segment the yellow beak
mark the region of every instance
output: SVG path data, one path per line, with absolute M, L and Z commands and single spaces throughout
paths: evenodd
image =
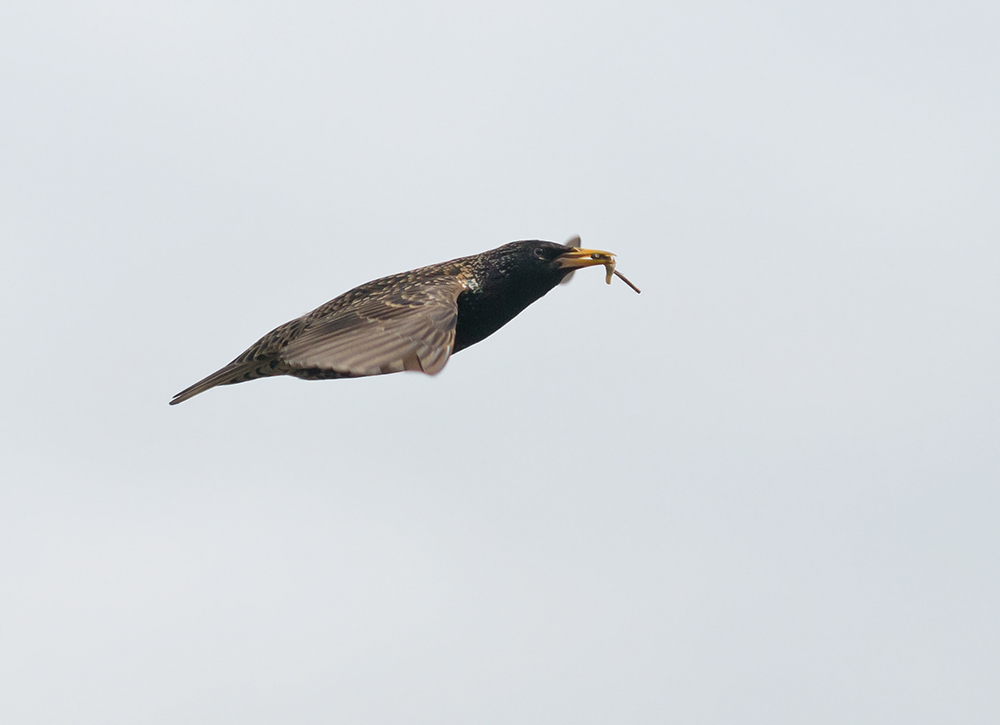
M 615 270 L 615 254 L 600 250 L 577 248 L 575 247 L 555 258 L 559 268 L 579 268 L 600 265 L 605 266 L 607 272 L 606 281 L 609 285 Z

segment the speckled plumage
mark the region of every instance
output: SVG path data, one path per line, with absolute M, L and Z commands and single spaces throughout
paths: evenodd
M 558 284 L 577 267 L 609 263 L 610 253 L 579 249 L 577 237 L 565 245 L 540 241 L 514 242 L 489 251 L 381 278 L 354 288 L 301 317 L 275 328 L 225 367 L 174 396 L 173 405 L 214 387 L 276 375 L 289 375 L 308 380 L 366 376 L 411 370 L 434 374 L 441 371 L 451 355 L 487 337 Z

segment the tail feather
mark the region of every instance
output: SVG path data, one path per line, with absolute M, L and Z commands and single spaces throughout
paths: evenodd
M 261 376 L 258 370 L 258 363 L 250 362 L 233 362 L 175 395 L 169 404 L 175 405 L 217 386 L 237 383 L 256 378 Z

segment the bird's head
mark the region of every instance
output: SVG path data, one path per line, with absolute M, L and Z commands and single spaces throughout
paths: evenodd
M 535 240 L 513 242 L 468 259 L 476 270 L 474 283 L 469 285 L 470 292 L 481 299 L 504 299 L 503 305 L 512 305 L 519 310 L 541 297 L 560 283 L 565 281 L 579 268 L 602 265 L 607 269 L 606 281 L 610 284 L 612 274 L 618 276 L 637 292 L 636 288 L 615 270 L 615 254 L 606 251 L 582 248 L 578 237 L 574 237 L 566 244 Z
M 615 255 L 607 251 L 581 248 L 579 237 L 575 237 L 565 244 L 537 240 L 514 242 L 497 249 L 499 266 L 503 270 L 517 270 L 517 274 L 531 277 L 553 286 L 561 282 L 578 268 L 601 265 L 608 269 L 608 283 L 614 269 Z

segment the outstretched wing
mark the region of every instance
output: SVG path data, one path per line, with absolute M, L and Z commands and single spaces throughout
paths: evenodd
M 336 371 L 353 377 L 414 370 L 434 375 L 443 369 L 453 349 L 457 319 L 457 297 L 465 288 L 458 279 L 450 278 L 426 282 L 414 287 L 399 286 L 376 296 L 360 296 L 335 310 L 307 321 L 303 329 L 280 352 L 281 360 L 294 368 Z

